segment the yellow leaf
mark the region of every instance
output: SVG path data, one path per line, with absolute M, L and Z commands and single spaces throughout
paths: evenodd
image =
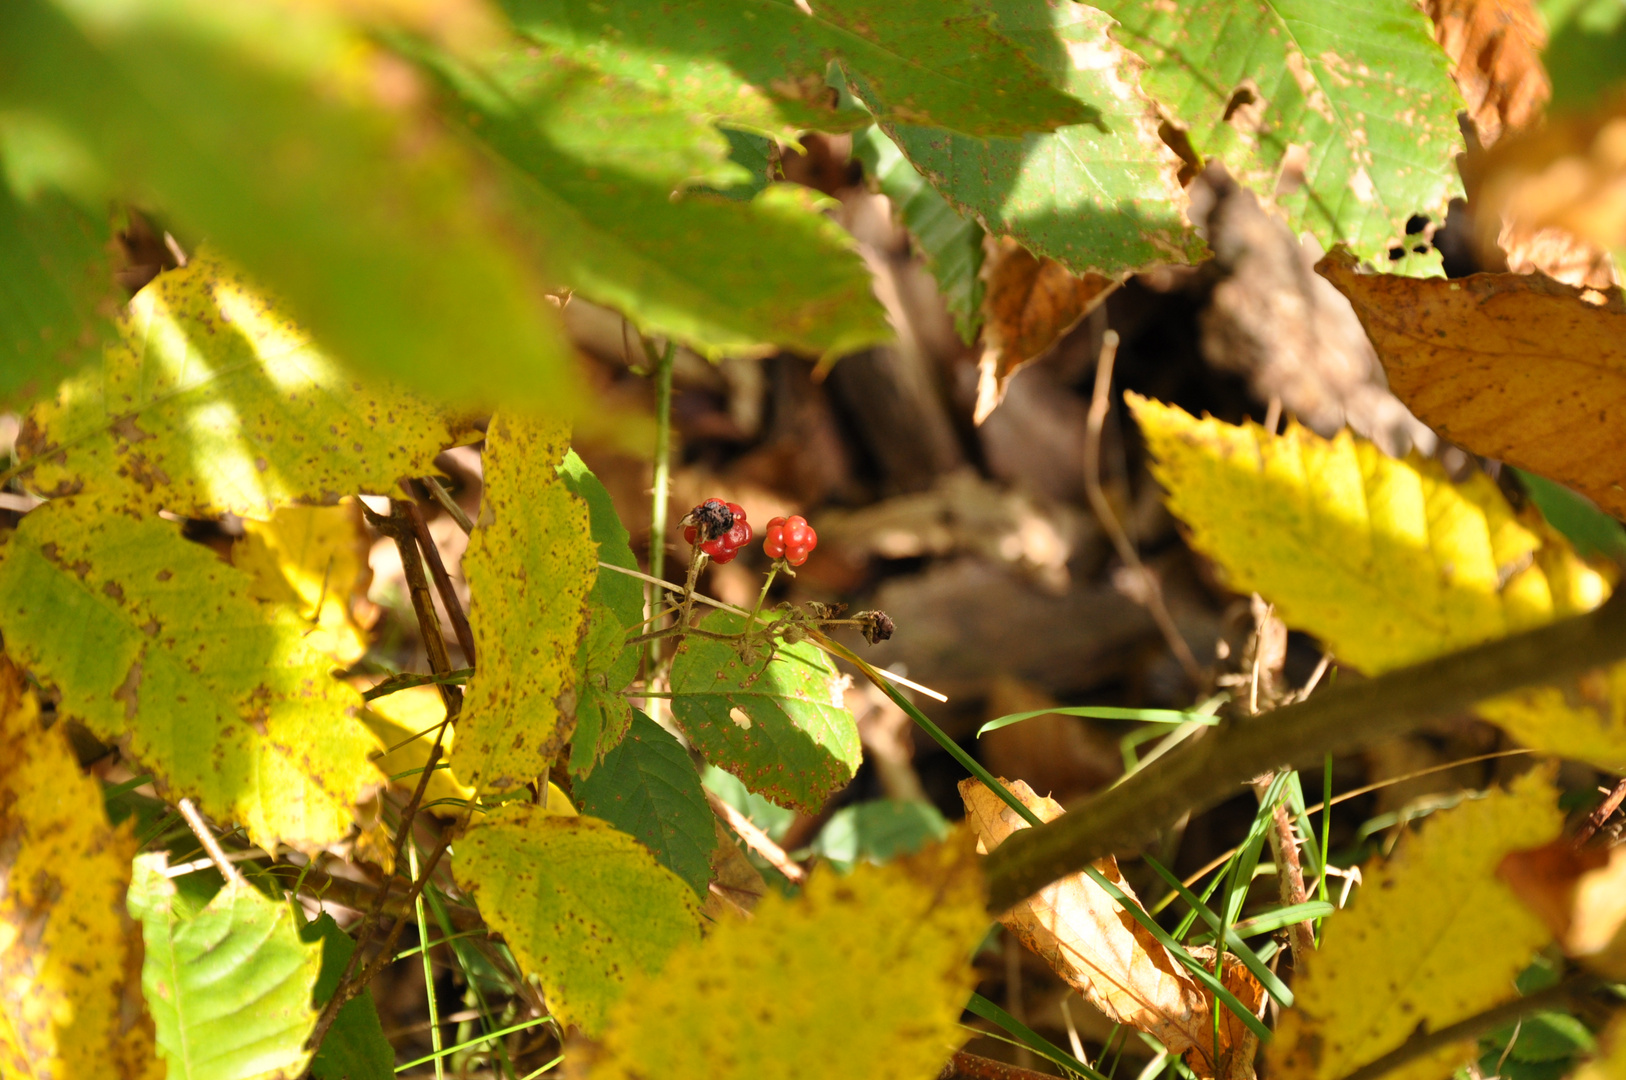
M 417 686 L 386 695 L 371 701 L 361 717 L 388 751 L 376 763 L 386 776 L 401 777 L 394 783 L 411 789 L 419 779 L 417 773 L 425 764 L 437 733 L 436 728 L 446 717 L 445 703 L 434 686 Z M 425 795 L 426 807 L 442 817 L 460 817 L 464 811 L 457 805 L 429 805 L 441 800 L 471 800 L 475 789 L 453 768 L 438 768 L 430 780 Z M 455 744 L 455 725 L 443 734 L 443 766 Z
M 1574 1075 L 1574 1080 L 1621 1080 L 1626 1077 L 1626 1013 L 1617 1012 L 1610 1024 L 1599 1037 L 1600 1053 L 1598 1057 L 1589 1062 Z
M 1437 1030 L 1519 996 L 1513 980 L 1550 937 L 1546 928 L 1496 875 L 1497 866 L 1509 852 L 1541 844 L 1559 833 L 1563 822 L 1549 768 L 1522 775 L 1506 792 L 1498 790 L 1434 814 L 1416 834 L 1403 837 L 1392 859 L 1363 869 L 1365 881 L 1349 909 L 1327 918 L 1321 949 L 1307 956 L 1295 985 L 1296 1007 L 1284 1013 L 1269 1051 L 1270 1075 L 1281 1080 L 1334 1080 L 1394 1049 L 1420 1028 Z M 1475 1045 L 1470 1039 L 1390 1074 L 1394 1080 L 1441 1080 L 1472 1057 Z
M 266 521 L 245 521 L 245 538 L 234 547 L 231 561 L 254 580 L 249 593 L 257 599 L 291 605 L 307 624 L 305 643 L 347 667 L 363 656 L 368 646 L 365 627 L 354 616 L 352 605 L 358 599 L 364 600 L 370 576 L 367 545 L 357 504 L 348 498 L 335 507 L 279 506 Z
M 490 423 L 485 450 L 485 494 L 481 518 L 463 561 L 472 596 L 470 618 L 479 664 L 468 686 L 453 766 L 476 789 L 512 788 L 544 773 L 573 732 L 575 715 L 574 661 L 583 627 L 586 598 L 597 576 L 596 544 L 590 538 L 587 505 L 561 481 L 556 470 L 567 449 L 568 429 L 557 423 L 500 413 Z
M 47 730 L 40 725 L 38 707 L 19 672 L 0 656 L 0 862 L 0 1043 L 0 1076 L 38 1077 L 53 1080 L 157 1080 L 165 1073 L 156 1056 L 154 1029 L 141 995 L 142 933 L 125 909 L 124 899 L 137 846 L 129 828 L 112 829 L 107 820 L 99 785 L 81 773 L 61 723 Z
M 596 1035 L 629 979 L 654 975 L 677 947 L 699 939 L 699 908 L 693 891 L 634 838 L 597 819 L 577 816 L 561 793 L 550 785 L 549 808 L 511 804 L 471 829 L 457 844 L 452 871 L 460 887 L 472 892 L 487 923 L 502 933 L 523 970 L 539 977 L 554 1016 Z
M 30 482 L 48 494 L 93 493 L 115 497 L 142 513 L 164 509 L 196 517 L 231 512 L 247 517 L 264 517 L 280 504 L 297 501 L 324 502 L 353 491 L 389 492 L 401 476 L 428 472 L 436 452 L 455 439 L 445 417 L 422 400 L 388 384 L 359 382 L 322 353 L 299 325 L 233 267 L 205 248 L 185 268 L 161 274 L 135 297 L 102 364 L 63 383 L 55 399 L 33 407 L 18 438 L 17 453 L 31 469 Z
M 1251 423 L 1238 427 L 1127 394 L 1156 462 L 1155 473 L 1168 492 L 1168 506 L 1190 529 L 1193 546 L 1221 565 L 1232 588 L 1262 593 L 1285 622 L 1318 636 L 1341 662 L 1372 674 L 1411 664 L 1592 609 L 1608 597 L 1612 581 L 1582 560 L 1533 508 L 1516 514 L 1490 479 L 1479 472 L 1454 485 L 1435 461 L 1391 459 L 1346 431 L 1329 441 L 1293 424 L 1279 436 Z M 1577 688 L 1538 687 L 1480 704 L 1478 712 L 1529 746 L 1613 768 L 1626 765 L 1626 666 L 1583 678 Z
M 983 887 L 971 835 L 962 831 L 936 846 L 884 866 L 862 865 L 845 878 L 821 866 L 795 900 L 771 891 L 750 917 L 719 921 L 707 940 L 679 949 L 660 973 L 635 981 L 615 1009 L 591 1080 L 790 1080 L 861 1077 L 871 1080 L 931 1080 L 963 1038 L 956 1024 L 975 981 L 969 955 L 987 928 Z
M 1001 915 L 999 920 L 1113 1022 L 1127 1024 L 1157 1037 L 1171 1053 L 1180 1054 L 1195 1045 L 1207 1060 L 1212 1058 L 1212 1017 L 1207 997 L 1180 963 L 1152 935 L 1086 874 L 1079 873 L 1059 880 Z M 978 833 L 980 850 L 992 850 L 1014 832 L 1029 826 L 993 792 L 973 778 L 959 784 L 969 821 Z M 1006 786 L 1044 821 L 1052 821 L 1065 811 L 1053 799 L 1037 796 L 1026 783 L 1019 781 Z M 1133 899 L 1134 892 L 1111 856 L 1097 861 L 1095 867 Z M 1202 1074 L 1213 1076 L 1212 1063 L 1205 1064 Z
M 1391 388 L 1422 421 L 1472 451 L 1531 470 L 1574 487 L 1617 517 L 1626 516 L 1626 479 L 1620 467 L 1626 442 L 1621 436 L 1621 418 L 1626 415 L 1626 301 L 1618 288 L 1600 292 L 1558 284 L 1539 275 L 1479 274 L 1460 280 L 1400 280 L 1389 274 L 1359 274 L 1352 258 L 1335 250 L 1317 269 L 1349 298 L 1384 365 Z

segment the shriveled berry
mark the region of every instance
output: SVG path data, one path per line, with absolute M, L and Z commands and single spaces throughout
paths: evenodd
M 685 526 L 684 539 L 692 545 L 698 540 L 704 542 L 724 536 L 733 527 L 735 515 L 740 512 L 736 506 L 718 498 L 710 498 L 690 510 L 680 523 Z
M 888 639 L 893 635 L 895 628 L 894 621 L 882 610 L 866 610 L 858 613 L 855 617 L 860 625 L 861 633 L 872 646 Z
M 775 559 L 784 558 L 791 566 L 800 566 L 805 562 L 808 555 L 817 545 L 817 535 L 811 526 L 799 514 L 788 517 L 775 517 L 767 524 L 764 548 L 766 554 Z
M 699 543 L 698 548 L 718 563 L 731 562 L 738 550 L 750 541 L 753 535 L 744 510 L 738 504 L 724 503 L 719 500 L 708 500 L 708 502 L 718 502 L 729 521 L 729 527 L 721 533 Z M 692 545 L 699 538 L 696 525 L 685 528 L 685 536 Z

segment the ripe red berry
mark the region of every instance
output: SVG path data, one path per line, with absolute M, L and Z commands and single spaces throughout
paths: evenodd
M 744 510 L 738 504 L 727 503 L 720 499 L 709 499 L 692 510 L 685 517 L 684 537 L 692 546 L 698 541 L 698 547 L 717 563 L 727 563 L 733 560 L 740 548 L 749 543 L 753 535 Z
M 817 535 L 811 526 L 799 514 L 788 517 L 775 517 L 767 524 L 764 550 L 772 559 L 784 558 L 791 566 L 799 566 L 805 563 L 807 556 L 817 545 Z

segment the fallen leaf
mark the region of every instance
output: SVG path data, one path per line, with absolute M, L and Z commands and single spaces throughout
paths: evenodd
M 986 289 L 983 305 L 983 349 L 979 362 L 978 392 L 973 421 L 979 425 L 1003 399 L 1010 378 L 1022 367 L 1038 358 L 1108 296 L 1118 281 L 1093 272 L 1077 276 L 1053 258 L 1036 256 L 1008 236 L 996 241 L 983 269 Z
M 1481 455 L 1529 469 L 1575 488 L 1618 517 L 1626 515 L 1626 455 L 1621 420 L 1626 417 L 1626 302 L 1617 288 L 1604 293 L 1562 285 L 1536 276 L 1482 274 L 1459 280 L 1414 280 L 1360 272 L 1349 253 L 1335 249 L 1316 268 L 1350 300 L 1384 364 L 1392 391 L 1422 420 L 1444 436 Z
M 1335 1080 L 1393 1050 L 1420 1028 L 1436 1031 L 1518 996 L 1514 980 L 1550 935 L 1494 872 L 1506 853 L 1552 838 L 1563 827 L 1550 768 L 1522 775 L 1506 792 L 1498 790 L 1433 814 L 1417 833 L 1404 836 L 1391 859 L 1362 869 L 1365 882 L 1350 908 L 1327 917 L 1320 949 L 1304 957 L 1295 982 L 1296 1006 L 1284 1012 L 1267 1054 L 1272 1080 Z M 1470 1060 L 1475 1043 L 1466 1039 L 1388 1074 L 1391 1080 L 1439 1080 Z
M 1435 39 L 1453 61 L 1452 75 L 1464 99 L 1482 145 L 1488 147 L 1505 133 L 1526 128 L 1539 119 L 1551 95 L 1551 86 L 1540 57 L 1548 39 L 1540 15 L 1531 0 L 1426 0 L 1425 8 L 1434 24 Z
M 1497 871 L 1523 903 L 1545 923 L 1566 954 L 1611 977 L 1626 978 L 1626 864 L 1626 846 L 1616 846 L 1607 850 L 1596 848 L 1577 851 L 1566 837 L 1543 847 L 1508 854 Z
M 1001 922 L 1050 965 L 1057 974 L 1114 1022 L 1126 1024 L 1157 1037 L 1171 1053 L 1180 1054 L 1193 1047 L 1206 1051 L 1204 1065 L 1192 1064 L 1203 1075 L 1215 1075 L 1206 1059 L 1212 1052 L 1213 1034 L 1210 1006 L 1204 992 L 1169 951 L 1092 879 L 1080 872 L 1058 881 L 999 916 Z M 959 784 L 969 821 L 978 833 L 980 850 L 992 850 L 1015 831 L 1029 826 L 992 791 L 975 779 L 966 779 Z M 1044 821 L 1054 820 L 1065 811 L 1054 799 L 1038 797 L 1026 783 L 1019 780 L 1006 786 Z M 1097 860 L 1094 867 L 1133 899 L 1135 894 L 1118 869 L 1114 857 Z

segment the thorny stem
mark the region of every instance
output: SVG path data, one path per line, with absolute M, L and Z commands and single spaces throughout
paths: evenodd
M 1608 820 L 1626 799 L 1626 779 L 1623 779 L 1610 791 L 1602 803 L 1592 811 L 1579 828 L 1572 842 L 1577 849 L 1587 843 L 1592 837 Z
M 697 545 L 692 548 L 682 602 L 674 628 L 681 632 L 686 632 L 689 628 L 689 621 L 693 606 L 699 573 L 707 557 L 702 549 Z
M 669 339 L 663 352 L 657 356 L 654 345 L 644 338 L 643 347 L 653 369 L 655 378 L 655 410 L 656 428 L 649 550 L 649 562 L 651 577 L 664 579 L 670 479 L 672 371 L 676 344 Z M 651 684 L 660 658 L 658 645 L 651 641 L 647 656 L 645 682 Z M 661 598 L 658 589 L 653 586 L 647 589 L 647 609 L 653 612 L 658 608 Z
M 450 621 L 468 666 L 473 667 L 477 663 L 471 626 L 458 601 L 455 588 L 445 567 L 438 548 L 429 532 L 425 521 L 415 502 L 409 499 L 404 502 L 405 514 Z
M 1105 333 L 1096 371 L 1096 380 L 1087 419 L 1084 449 L 1084 479 L 1087 498 L 1095 515 L 1111 539 L 1124 565 L 1139 577 L 1144 591 L 1144 604 L 1191 683 L 1200 688 L 1206 676 L 1167 610 L 1158 579 L 1143 563 L 1120 523 L 1100 484 L 1100 441 L 1105 418 L 1111 402 L 1110 395 L 1114 364 L 1119 338 L 1114 330 Z

